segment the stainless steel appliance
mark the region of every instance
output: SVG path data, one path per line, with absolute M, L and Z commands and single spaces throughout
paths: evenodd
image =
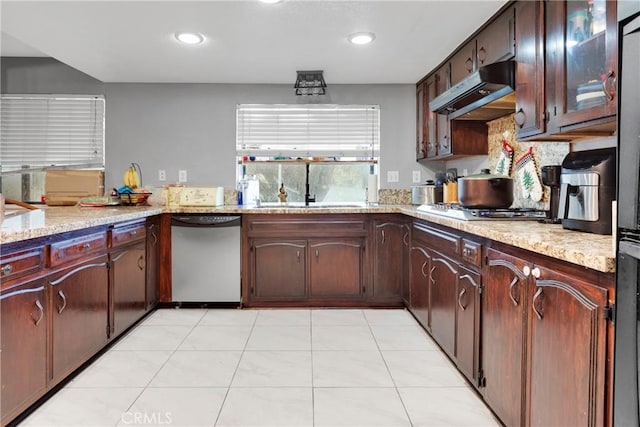
M 424 185 L 414 186 L 411 187 L 412 193 L 412 204 L 417 205 L 439 203 L 443 201 L 443 188 L 441 184 L 439 186 L 432 182 L 428 182 Z
M 569 153 L 562 162 L 562 169 L 560 179 L 560 191 L 558 211 L 558 217 L 562 220 L 563 228 L 602 234 L 612 234 L 612 203 L 616 197 L 616 148 L 610 148 L 600 149 Z
M 172 301 L 178 305 L 193 306 L 238 306 L 240 302 L 241 274 L 240 224 L 242 218 L 237 215 L 205 214 L 173 214 L 172 219 L 171 235 L 172 249 Z
M 640 307 L 640 218 L 638 214 L 640 207 L 640 180 L 638 172 L 640 168 L 640 67 L 640 1 L 634 15 L 620 23 L 620 46 L 618 125 L 618 149 L 619 159 L 618 182 L 618 226 L 617 233 L 618 245 L 616 275 L 616 286 L 615 321 L 613 421 L 614 426 L 640 426 L 639 378 L 640 354 L 640 317 L 638 311 Z
M 457 204 L 451 204 L 444 203 L 440 204 L 426 204 L 418 207 L 417 211 L 454 219 L 465 220 L 539 220 L 546 218 L 546 212 L 542 210 L 518 208 L 500 209 L 481 209 L 467 208 Z

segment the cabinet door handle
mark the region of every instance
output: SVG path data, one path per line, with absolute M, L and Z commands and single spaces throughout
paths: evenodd
M 91 248 L 91 244 L 88 242 L 86 243 L 84 243 L 82 247 L 82 250 L 87 250 Z
M 298 250 L 296 254 L 297 258 L 297 262 L 300 263 L 301 259 L 300 255 L 300 251 Z
M 532 302 L 532 309 L 535 314 L 539 320 L 542 320 L 543 318 L 541 311 L 542 311 L 540 307 L 540 310 L 536 309 L 536 301 L 541 297 L 543 293 L 543 289 L 539 287 L 534 295 Z
M 13 269 L 13 268 L 11 264 L 7 264 L 0 269 L 0 274 L 3 275 L 7 275 L 11 273 Z
M 316 248 L 315 253 L 316 258 L 319 258 L 319 250 L 317 249 Z
M 144 260 L 144 256 L 142 254 L 138 259 L 137 263 L 138 267 L 140 270 L 144 270 L 145 264 Z
M 42 319 L 44 315 L 44 309 L 41 303 L 38 299 L 36 299 L 35 304 L 35 305 L 38 310 L 38 316 L 37 318 L 33 318 L 34 324 L 36 327 L 39 324 Z
M 404 235 L 403 233 L 403 242 L 405 246 L 408 246 L 408 233 L 409 235 L 408 231 L 405 231 Z
M 383 230 L 381 230 L 382 240 L 381 239 L 381 244 L 384 244 L 385 242 L 385 231 Z
M 435 282 L 432 277 L 436 267 L 434 266 L 432 266 L 431 270 L 430 268 L 429 279 L 431 283 L 435 283 Z
M 612 101 L 613 99 L 613 95 L 609 92 L 608 87 L 609 84 L 613 84 L 614 83 L 616 79 L 614 75 L 614 71 L 613 70 L 609 70 L 603 84 L 603 90 L 608 101 Z
M 515 121 L 516 125 L 520 128 L 522 128 L 526 122 L 526 114 L 523 109 L 524 108 L 519 108 L 515 115 Z
M 63 314 L 62 313 L 66 307 L 67 303 L 67 300 L 65 295 L 62 290 L 58 290 L 58 295 L 62 301 L 62 305 L 57 308 L 59 314 Z
M 473 69 L 473 61 L 471 57 L 469 57 L 465 62 L 465 69 L 470 73 Z
M 427 265 L 427 261 L 424 261 L 423 265 L 422 266 L 421 271 L 423 275 L 426 279 L 427 276 L 427 273 L 425 272 L 425 268 Z
M 536 267 L 531 270 L 531 276 L 532 276 L 537 279 L 539 279 L 541 274 L 540 269 L 537 267 Z
M 458 304 L 459 306 L 463 311 L 466 310 L 466 305 L 465 307 L 462 303 L 462 300 L 463 296 L 467 293 L 466 288 L 462 288 L 459 294 L 458 300 Z
M 477 57 L 481 64 L 484 64 L 484 62 L 486 59 L 486 51 L 483 46 L 478 50 L 478 54 Z
M 158 244 L 158 239 L 157 235 L 155 231 L 152 231 L 151 234 L 153 238 L 153 244 L 154 246 Z
M 529 277 L 531 272 L 531 270 L 529 266 L 525 265 L 522 270 L 525 277 Z
M 514 306 L 518 306 L 520 304 L 519 303 L 518 299 L 514 296 L 514 291 L 513 293 L 514 288 L 518 281 L 518 276 L 514 277 L 510 285 L 509 286 L 509 296 Z

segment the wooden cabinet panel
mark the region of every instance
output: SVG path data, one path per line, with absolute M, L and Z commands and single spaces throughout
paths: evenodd
M 426 247 L 418 243 L 414 242 L 410 250 L 410 283 L 411 301 L 410 308 L 413 314 L 420 323 L 425 329 L 429 329 L 429 281 L 430 259 L 430 254 Z
M 146 283 L 145 279 L 146 273 L 146 244 L 144 240 L 137 243 L 121 247 L 110 254 L 112 277 L 112 303 L 111 332 L 110 336 L 115 337 L 132 325 L 144 315 L 146 306 Z
M 45 263 L 44 256 L 44 246 L 41 246 L 18 251 L 10 253 L 3 253 L 0 262 L 0 277 L 3 283 L 24 275 L 36 272 L 43 268 Z
M 94 258 L 55 273 L 50 282 L 50 290 L 52 313 L 52 374 L 54 383 L 58 381 L 75 369 L 105 345 L 107 341 L 108 317 L 108 284 L 107 255 L 102 255 Z
M 334 298 L 355 298 L 360 297 L 362 289 L 362 255 L 363 243 L 361 239 L 341 239 L 340 241 L 334 240 L 313 240 L 308 242 L 309 252 L 309 271 L 310 279 L 309 288 L 311 297 Z
M 529 363 L 528 376 L 529 401 L 527 426 L 559 426 L 602 425 L 604 421 L 604 392 L 606 347 L 606 321 L 604 314 L 607 303 L 607 290 L 596 287 L 587 282 L 537 266 L 532 271 L 532 276 L 540 276 L 533 280 L 528 295 L 528 333 Z
M 416 95 L 416 160 L 420 160 L 427 157 L 426 136 L 426 112 L 428 108 L 426 93 L 426 82 L 417 84 Z
M 398 221 L 391 222 L 387 221 L 376 220 L 373 224 L 374 255 L 373 268 L 373 285 L 370 296 L 374 299 L 400 301 L 403 293 L 403 284 L 405 280 L 405 266 L 406 252 L 405 248 L 408 243 L 407 227 L 404 222 Z
M 568 1 L 546 2 L 546 31 L 547 109 L 550 114 L 548 126 L 550 133 L 554 134 L 582 136 L 594 132 L 601 135 L 614 132 L 616 128 L 615 117 L 617 113 L 617 33 L 617 13 L 616 0 L 596 3 L 583 0 L 581 1 Z M 592 19 L 580 20 L 580 16 L 587 16 L 592 13 Z M 605 6 L 603 10 L 595 10 L 601 6 Z
M 455 255 L 459 253 L 461 241 L 459 235 L 437 228 L 429 226 L 423 223 L 414 223 L 414 228 L 416 231 L 415 238 L 420 240 L 426 243 L 428 247 L 436 249 L 440 252 L 447 254 Z
M 1 339 L 0 343 L 1 391 L 1 424 L 5 425 L 43 394 L 47 386 L 47 332 L 49 312 L 46 294 L 46 276 L 36 277 L 21 282 L 5 283 L 6 288 L 0 295 Z
M 115 248 L 141 240 L 146 239 L 146 228 L 143 222 L 129 225 L 122 225 L 114 228 L 111 232 L 111 247 Z
M 305 240 L 295 240 L 289 241 L 270 239 L 256 239 L 251 242 L 252 253 L 251 258 L 251 285 L 250 289 L 251 297 L 258 300 L 281 299 L 298 299 L 306 297 L 306 249 L 307 245 Z
M 456 295 L 456 285 L 458 277 L 458 265 L 451 259 L 435 251 L 431 251 L 431 259 L 429 291 L 429 328 L 433 336 L 445 351 L 453 357 L 455 354 L 455 327 L 456 305 L 457 300 Z
M 51 244 L 50 253 L 50 259 L 49 263 L 52 268 L 72 261 L 80 259 L 89 255 L 106 251 L 107 246 L 106 232 L 102 231 L 100 232 L 91 234 L 71 239 L 65 240 Z
M 161 216 L 155 216 L 147 219 L 146 228 L 147 241 L 146 239 L 146 310 L 148 311 L 154 308 L 158 303 L 160 299 L 160 236 L 160 226 Z
M 477 385 L 477 377 L 479 370 L 479 327 L 480 323 L 479 308 L 479 294 L 481 283 L 481 279 L 480 274 L 460 266 L 456 293 L 457 297 L 456 312 L 456 350 L 455 354 L 457 367 L 471 382 Z
M 473 39 L 455 52 L 456 53 L 450 58 L 451 73 L 450 82 L 451 88 L 477 70 L 476 53 L 476 40 Z
M 487 249 L 488 262 L 483 275 L 482 312 L 482 363 L 485 382 L 482 392 L 487 403 L 506 425 L 512 426 L 523 425 L 523 387 L 524 325 L 525 327 L 523 306 L 526 300 L 526 276 L 522 273 L 525 261 L 493 249 Z
M 477 37 L 477 68 L 493 63 L 506 60 L 513 58 L 515 51 L 515 23 L 514 6 L 505 11 L 480 32 Z
M 516 111 L 515 120 L 518 139 L 545 133 L 546 129 L 545 101 L 544 36 L 544 13 L 545 1 L 521 1 L 516 4 L 516 19 L 518 23 L 516 27 L 516 69 L 515 74 L 516 90 Z

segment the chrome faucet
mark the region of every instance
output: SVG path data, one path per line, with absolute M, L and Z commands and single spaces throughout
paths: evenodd
M 309 174 L 309 170 L 310 166 L 309 163 L 306 163 L 305 189 L 306 190 L 305 195 L 305 206 L 309 206 L 309 202 L 314 203 L 316 200 L 316 194 L 312 198 L 310 194 Z

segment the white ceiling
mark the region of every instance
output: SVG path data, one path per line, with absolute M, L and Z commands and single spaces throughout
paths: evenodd
M 0 51 L 3 56 L 51 56 L 104 82 L 294 83 L 297 70 L 323 70 L 327 84 L 388 83 L 415 83 L 439 63 L 504 4 L 507 0 L 415 0 L 411 1 L 287 0 L 275 5 L 267 5 L 254 0 L 210 1 L 58 1 L 2 0 L 0 7 L 2 37 Z M 196 31 L 205 35 L 206 43 L 196 46 L 178 45 L 173 36 L 176 31 Z M 346 41 L 347 34 L 366 30 L 376 34 L 375 42 L 366 46 L 355 46 Z

